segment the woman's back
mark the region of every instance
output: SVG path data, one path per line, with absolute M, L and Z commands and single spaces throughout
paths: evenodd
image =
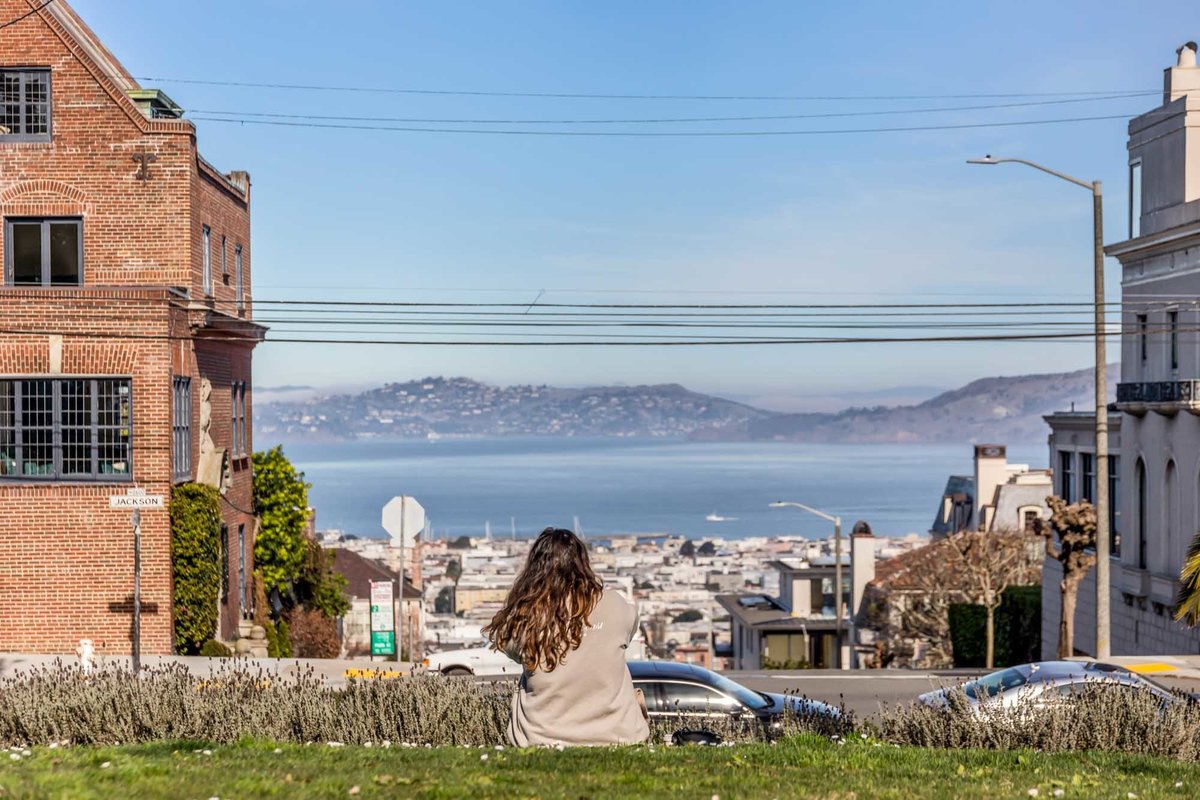
M 549 744 L 626 744 L 644 741 L 650 733 L 640 708 L 625 661 L 626 648 L 636 631 L 637 617 L 635 606 L 618 592 L 606 589 L 590 615 L 578 648 L 569 652 L 553 671 L 525 670 L 513 701 L 513 712 L 508 734 L 511 743 L 518 746 Z

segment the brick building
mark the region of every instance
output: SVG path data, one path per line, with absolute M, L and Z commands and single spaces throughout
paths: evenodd
M 252 322 L 249 175 L 219 172 L 198 154 L 195 129 L 173 102 L 158 90 L 141 88 L 65 1 L 0 0 L 0 23 L 24 18 L 0 30 L 0 241 L 5 269 L 0 304 L 0 651 L 70 652 L 81 638 L 91 638 L 100 652 L 125 653 L 131 649 L 133 558 L 130 512 L 110 509 L 108 497 L 135 488 L 166 496 L 177 483 L 195 480 L 221 487 L 224 575 L 220 612 L 220 638 L 233 638 L 237 621 L 250 603 L 254 522 L 251 514 L 251 354 L 265 330 Z M 148 653 L 170 653 L 172 646 L 172 583 L 168 510 L 142 511 L 142 649 Z

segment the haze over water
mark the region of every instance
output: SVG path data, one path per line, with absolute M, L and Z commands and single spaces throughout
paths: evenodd
M 489 520 L 495 537 L 511 536 L 511 518 L 515 517 L 519 536 L 530 536 L 548 525 L 572 527 L 575 516 L 588 537 L 631 532 L 680 534 L 695 538 L 794 535 L 818 538 L 831 534 L 831 525 L 794 509 L 768 509 L 771 500 L 799 501 L 842 517 L 846 533 L 857 519 L 867 519 L 877 535 L 896 536 L 929 530 L 948 475 L 972 473 L 972 445 L 886 444 L 707 443 L 556 438 L 421 441 L 399 440 L 332 443 L 285 443 L 285 452 L 313 484 L 309 502 L 316 508 L 318 529 L 336 528 L 360 536 L 385 536 L 379 524 L 381 507 L 394 495 L 414 495 L 425 507 L 437 538 L 462 535 L 481 536 Z M 1043 469 L 1047 458 L 1044 443 L 1009 445 L 1009 461 Z M 731 520 L 708 523 L 705 516 L 714 512 Z

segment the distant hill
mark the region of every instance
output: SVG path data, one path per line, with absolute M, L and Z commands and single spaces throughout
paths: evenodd
M 964 442 L 968 441 L 1025 442 L 1042 440 L 1049 432 L 1042 415 L 1071 409 L 1090 410 L 1094 407 L 1093 371 L 1089 369 L 1067 373 L 1045 374 L 979 379 L 957 390 L 945 392 L 919 404 L 895 407 L 853 408 L 834 414 L 781 414 L 747 424 L 746 439 L 816 442 Z M 1114 367 L 1110 369 L 1110 397 L 1119 370 Z
M 836 413 L 776 413 L 718 397 L 693 392 L 676 384 L 566 388 L 530 385 L 499 387 L 464 378 L 437 377 L 391 384 L 357 393 L 322 395 L 255 404 L 257 433 L 282 439 L 322 439 L 529 436 L 680 438 L 714 441 L 773 440 L 807 442 L 1028 442 L 1043 439 L 1048 432 L 1041 415 L 1060 410 L 1092 408 L 1091 370 L 1068 373 L 982 379 L 915 405 L 849 409 Z

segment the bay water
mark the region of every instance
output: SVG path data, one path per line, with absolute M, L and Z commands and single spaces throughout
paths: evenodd
M 798 501 L 842 517 L 845 533 L 859 519 L 868 521 L 877 535 L 892 536 L 928 532 L 949 475 L 973 473 L 971 444 L 806 444 L 775 442 L 725 443 L 649 440 L 546 438 L 383 440 L 285 443 L 285 452 L 312 483 L 310 502 L 316 509 L 318 527 L 366 537 L 386 536 L 380 525 L 381 507 L 393 496 L 404 494 L 417 498 L 427 511 L 434 537 L 482 536 L 488 523 L 494 537 L 511 537 L 514 520 L 518 536 L 532 536 L 546 526 L 574 527 L 576 519 L 587 537 L 627 533 L 670 533 L 694 538 L 797 535 L 820 539 L 832 533 L 831 524 L 794 509 L 769 509 L 770 501 Z M 1044 469 L 1048 454 L 1044 442 L 1009 446 L 1009 461 Z M 724 520 L 707 521 L 709 514 Z

